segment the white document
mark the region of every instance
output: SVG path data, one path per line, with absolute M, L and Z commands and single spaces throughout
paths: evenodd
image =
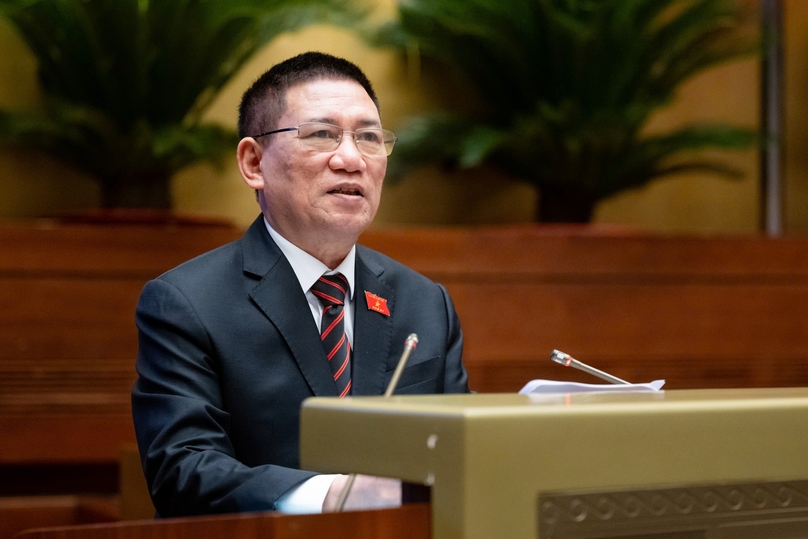
M 529 382 L 519 391 L 519 394 L 579 393 L 584 392 L 653 392 L 660 391 L 666 380 L 656 380 L 648 383 L 636 384 L 591 384 L 537 379 Z

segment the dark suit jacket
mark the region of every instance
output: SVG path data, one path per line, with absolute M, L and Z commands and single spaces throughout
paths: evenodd
M 145 285 L 136 312 L 139 333 L 138 378 L 132 393 L 133 418 L 146 478 L 158 513 L 163 517 L 212 513 L 269 510 L 284 492 L 315 474 L 299 469 L 299 420 L 301 401 L 310 396 L 337 396 L 336 388 L 313 317 L 293 270 L 271 238 L 260 216 L 241 239 L 183 264 Z M 468 392 L 467 377 L 461 361 L 462 334 L 455 310 L 445 288 L 377 252 L 358 246 L 356 260 L 355 321 L 352 375 L 352 395 L 382 395 L 410 332 L 418 333 L 421 342 L 411 356 L 396 393 Z M 388 300 L 390 317 L 366 308 L 365 290 Z

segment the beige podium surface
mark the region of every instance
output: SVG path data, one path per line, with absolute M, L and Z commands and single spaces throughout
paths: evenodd
M 564 517 L 571 524 L 603 520 L 609 531 L 610 520 L 630 520 L 635 512 L 692 514 L 695 521 L 710 512 L 732 518 L 734 512 L 751 508 L 752 517 L 782 515 L 794 517 L 808 508 L 808 449 L 808 388 L 667 391 L 655 393 L 594 393 L 539 395 L 494 394 L 335 398 L 311 398 L 303 403 L 301 426 L 301 467 L 326 472 L 353 472 L 398 478 L 431 486 L 433 539 L 467 539 L 559 537 L 602 537 L 588 528 L 591 535 L 563 532 Z M 643 489 L 667 489 L 671 501 L 640 501 Z M 600 497 L 589 503 L 587 493 L 635 492 L 622 502 Z M 745 536 L 716 534 L 708 537 Z

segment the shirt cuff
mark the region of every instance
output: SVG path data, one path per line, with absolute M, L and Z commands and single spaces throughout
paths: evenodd
M 309 514 L 322 513 L 322 506 L 329 489 L 337 474 L 323 474 L 312 477 L 295 487 L 289 490 L 276 501 L 275 506 L 276 510 L 290 514 Z

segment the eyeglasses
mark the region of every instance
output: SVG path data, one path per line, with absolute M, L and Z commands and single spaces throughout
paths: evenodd
M 298 131 L 298 138 L 302 147 L 321 152 L 328 152 L 336 150 L 340 145 L 344 133 L 351 133 L 358 150 L 362 155 L 370 157 L 379 157 L 391 154 L 395 143 L 397 139 L 393 132 L 379 128 L 361 128 L 354 131 L 344 130 L 338 126 L 326 123 L 314 122 L 305 122 L 296 127 L 287 127 L 259 134 L 251 138 L 256 138 L 282 132 Z

